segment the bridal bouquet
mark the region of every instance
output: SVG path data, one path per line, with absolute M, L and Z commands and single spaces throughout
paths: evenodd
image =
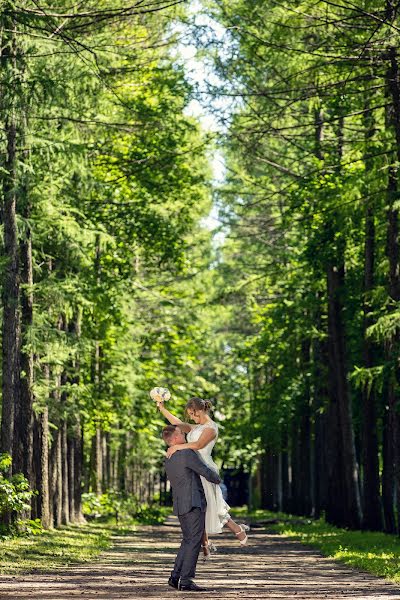
M 167 388 L 159 387 L 154 387 L 150 392 L 150 396 L 152 400 L 158 403 L 159 402 L 163 402 L 169 400 L 171 396 L 170 392 Z

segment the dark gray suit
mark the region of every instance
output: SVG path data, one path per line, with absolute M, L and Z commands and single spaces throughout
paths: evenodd
M 205 526 L 205 513 L 207 505 L 202 484 L 199 475 L 203 476 L 210 482 L 219 484 L 221 480 L 218 474 L 204 463 L 195 451 L 189 449 L 175 452 L 170 459 L 165 459 L 165 469 L 172 488 L 174 513 L 179 519 L 183 536 L 182 542 L 177 555 L 171 576 L 176 579 L 180 578 L 182 585 L 190 582 L 195 575 L 195 570 Z

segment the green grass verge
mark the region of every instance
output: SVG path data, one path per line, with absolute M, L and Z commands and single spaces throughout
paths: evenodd
M 337 528 L 326 523 L 322 520 L 314 520 L 285 514 L 259 510 L 251 512 L 247 512 L 243 509 L 233 511 L 236 516 L 246 516 L 255 521 L 267 519 L 278 519 L 278 523 L 267 524 L 267 528 L 296 540 L 304 544 L 317 549 L 324 555 L 358 569 L 380 576 L 384 577 L 396 582 L 400 582 L 400 537 L 378 532 L 356 531 Z
M 39 535 L 0 540 L 0 574 L 7 574 L 24 573 L 42 571 L 47 571 L 73 564 L 90 561 L 111 545 L 111 535 L 118 533 L 122 533 L 124 529 L 106 524 L 86 524 L 88 525 L 65 526 L 59 529 L 46 531 Z
M 50 571 L 73 564 L 88 562 L 92 560 L 112 545 L 111 539 L 112 535 L 125 535 L 141 525 L 162 524 L 172 509 L 168 507 L 147 508 L 141 510 L 138 518 L 124 518 L 117 525 L 114 517 L 103 517 L 83 525 L 76 525 L 64 526 L 58 529 L 45 531 L 41 534 L 10 538 L 0 538 L 0 574 L 31 573 L 41 571 Z
M 18 537 L 0 537 L 0 574 L 10 574 L 49 571 L 72 564 L 82 563 L 93 560 L 103 551 L 110 547 L 112 535 L 125 535 L 140 525 L 159 524 L 163 523 L 172 510 L 170 507 L 148 506 L 144 505 L 138 508 L 136 518 L 124 517 L 117 524 L 114 516 L 103 516 L 84 525 L 71 525 L 48 531 L 35 535 L 29 535 Z

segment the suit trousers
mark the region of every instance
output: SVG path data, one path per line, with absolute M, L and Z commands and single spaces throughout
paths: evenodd
M 200 550 L 203 535 L 205 528 L 205 512 L 196 507 L 187 513 L 178 516 L 180 523 L 183 537 L 175 562 L 171 576 L 176 579 L 180 578 L 181 584 L 185 584 L 195 577 L 196 566 Z

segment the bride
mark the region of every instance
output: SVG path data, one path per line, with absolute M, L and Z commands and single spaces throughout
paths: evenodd
M 218 425 L 209 417 L 212 406 L 211 402 L 194 396 L 186 404 L 185 413 L 190 420 L 194 421 L 195 425 L 183 422 L 166 409 L 163 401 L 158 401 L 157 406 L 166 419 L 173 425 L 178 425 L 182 432 L 187 433 L 187 443 L 169 447 L 166 457 L 170 458 L 174 452 L 186 449 L 192 449 L 198 452 L 206 464 L 218 472 L 218 468 L 212 458 L 211 454 L 218 437 Z M 250 528 L 246 525 L 234 522 L 229 513 L 230 508 L 223 498 L 221 488 L 217 485 L 210 482 L 201 477 L 203 487 L 207 502 L 205 529 L 202 546 L 205 559 L 209 558 L 211 550 L 216 548 L 208 540 L 208 534 L 218 534 L 222 532 L 222 528 L 226 525 L 238 539 L 241 545 L 246 545 L 248 537 L 246 533 Z

